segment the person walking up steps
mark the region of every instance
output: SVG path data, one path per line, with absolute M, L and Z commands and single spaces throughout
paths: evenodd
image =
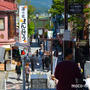
M 29 63 L 26 63 L 25 69 L 26 79 L 26 83 L 29 83 L 29 78 L 30 70 Z
M 17 76 L 17 80 L 20 80 L 21 72 L 21 63 L 19 62 L 17 62 L 16 69 Z
M 31 68 L 33 72 L 35 69 L 35 60 L 34 53 L 30 59 L 31 63 Z

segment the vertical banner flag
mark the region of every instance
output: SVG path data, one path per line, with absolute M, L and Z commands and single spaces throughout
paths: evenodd
M 28 34 L 27 27 L 27 15 L 28 17 L 27 12 L 27 6 L 26 5 L 23 5 L 19 6 L 19 42 L 22 43 L 27 43 L 28 37 L 27 32 Z

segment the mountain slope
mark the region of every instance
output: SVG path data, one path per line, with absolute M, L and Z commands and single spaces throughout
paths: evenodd
M 48 10 L 49 9 L 50 9 L 52 2 L 52 0 L 31 0 L 31 5 L 32 5 L 38 10 L 35 12 L 42 12 L 40 13 L 44 12 L 47 12 Z M 22 4 L 26 3 L 25 2 L 25 0 L 22 0 Z M 29 1 L 30 0 L 28 0 L 28 1 Z

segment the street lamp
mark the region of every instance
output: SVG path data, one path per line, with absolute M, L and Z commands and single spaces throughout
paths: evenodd
M 49 13 L 49 18 L 51 18 L 51 13 Z
M 35 28 L 37 37 L 38 39 L 37 43 L 38 42 L 39 45 L 39 35 L 37 30 L 38 26 L 38 24 L 39 14 L 37 12 L 36 17 Z
M 36 18 L 37 24 L 34 26 L 37 27 L 39 16 L 38 12 L 36 15 Z M 35 21 L 35 23 L 36 23 L 36 22 Z
M 39 19 L 39 16 L 37 12 L 36 17 L 36 19 Z
M 51 28 L 51 13 L 49 13 L 50 25 L 50 30 Z

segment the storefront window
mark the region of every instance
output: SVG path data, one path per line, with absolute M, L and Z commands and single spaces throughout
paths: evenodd
M 4 25 L 5 27 L 4 23 L 5 25 L 4 20 L 4 18 L 0 18 L 0 30 L 4 30 Z

